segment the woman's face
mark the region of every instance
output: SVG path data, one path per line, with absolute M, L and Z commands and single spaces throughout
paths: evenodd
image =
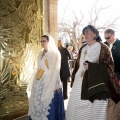
M 48 42 L 49 42 L 46 37 L 42 37 L 40 43 L 41 41 L 41 45 L 44 49 L 48 49 Z
M 93 41 L 96 36 L 96 34 L 92 31 L 89 29 L 85 30 L 84 33 L 85 39 L 88 44 L 92 42 L 93 42 Z

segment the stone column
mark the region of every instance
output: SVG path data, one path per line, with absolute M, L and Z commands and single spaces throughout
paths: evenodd
M 57 11 L 58 13 L 57 8 L 57 4 L 58 0 L 44 0 L 44 6 L 45 4 L 44 11 L 44 22 L 45 20 L 44 25 L 44 29 L 45 33 L 49 33 L 55 40 L 55 41 L 57 45 L 58 37 L 58 17 L 57 13 L 58 15 Z

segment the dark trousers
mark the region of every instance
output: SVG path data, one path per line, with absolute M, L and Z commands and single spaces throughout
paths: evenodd
M 67 79 L 69 78 L 61 78 L 61 80 L 63 84 L 63 95 L 64 99 L 67 99 L 68 98 L 67 93 L 67 81 L 68 83 Z

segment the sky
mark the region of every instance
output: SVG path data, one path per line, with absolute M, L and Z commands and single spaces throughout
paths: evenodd
M 103 8 L 107 7 L 107 8 L 100 12 L 99 16 L 99 20 L 98 25 L 99 26 L 103 25 L 104 23 L 110 20 L 114 20 L 116 18 L 120 16 L 120 6 L 119 4 L 120 0 L 63 0 L 58 0 L 58 18 L 61 19 L 59 18 L 64 18 L 65 21 L 70 21 L 72 19 L 72 15 L 73 11 L 75 12 L 78 18 L 80 18 L 81 17 L 80 12 L 84 15 L 84 20 L 83 18 L 84 25 L 86 24 L 87 26 L 88 21 L 90 17 L 89 18 L 89 13 L 92 7 L 95 3 L 97 1 L 97 6 L 98 10 L 101 7 L 105 7 Z M 117 25 L 116 29 L 114 29 L 116 32 L 116 37 L 120 39 L 120 18 L 119 18 L 116 23 Z M 101 36 L 104 40 L 103 34 L 104 33 L 101 33 Z

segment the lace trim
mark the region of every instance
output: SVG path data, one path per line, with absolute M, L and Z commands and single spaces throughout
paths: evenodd
M 43 89 L 44 87 L 44 80 L 45 80 L 43 76 L 40 81 L 36 80 L 34 81 L 32 91 L 31 98 L 29 99 L 33 99 L 32 100 L 30 104 L 30 108 L 31 110 L 30 115 L 32 119 L 33 120 L 48 120 L 47 116 L 49 115 L 48 109 L 49 111 L 50 107 L 51 106 L 45 107 L 43 101 L 41 101 Z

